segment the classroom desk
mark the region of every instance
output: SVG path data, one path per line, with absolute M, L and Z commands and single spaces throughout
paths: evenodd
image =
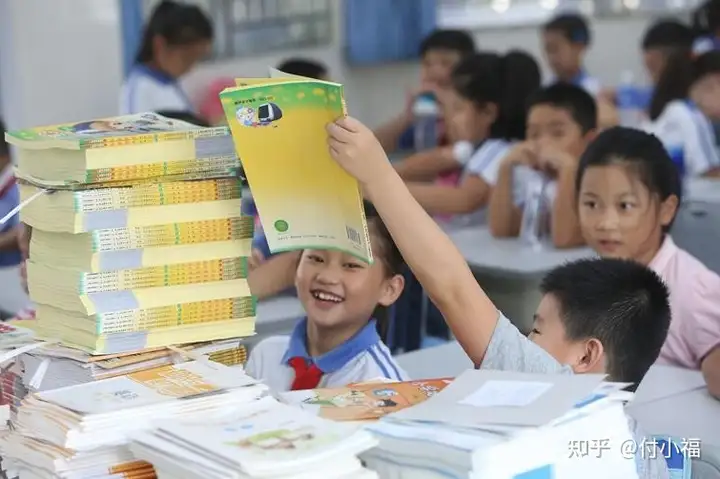
M 260 340 L 273 335 L 290 334 L 298 319 L 303 317 L 305 313 L 300 301 L 295 296 L 279 296 L 274 298 L 269 299 L 258 302 L 256 317 L 256 335 L 250 338 L 248 342 L 251 345 L 256 343 Z
M 720 203 L 720 179 L 698 178 L 688 179 L 686 183 L 688 191 L 686 195 L 687 199 L 694 202 L 711 203 Z
M 627 406 L 627 410 L 639 423 L 648 434 L 671 436 L 681 439 L 701 439 L 701 459 L 693 461 L 693 479 L 720 479 L 720 402 L 709 395 L 700 372 L 665 366 L 653 366 L 639 387 L 635 399 Z
M 566 262 L 588 257 L 594 253 L 588 248 L 581 248 L 558 250 L 548 246 L 537 251 L 518 238 L 498 239 L 492 237 L 487 227 L 472 227 L 456 230 L 448 230 L 448 234 L 465 258 L 480 284 L 497 307 L 523 331 L 528 332 L 531 326 L 532 318 L 540 299 L 538 285 L 543 276 L 552 269 Z

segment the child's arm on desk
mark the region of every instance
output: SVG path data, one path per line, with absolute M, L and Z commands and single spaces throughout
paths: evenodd
M 499 312 L 477 283 L 464 258 L 450 239 L 416 201 L 390 164 L 382 147 L 371 131 L 355 119 L 347 118 L 329 126 L 329 145 L 332 156 L 340 165 L 360 182 L 368 198 L 375 206 L 408 264 L 442 314 L 458 340 L 474 364 L 481 364 L 497 323 Z
M 514 171 L 517 166 L 522 165 L 532 167 L 536 166 L 536 159 L 529 143 L 521 143 L 513 148 L 503 159 L 499 168 L 497 181 L 492 191 L 488 206 L 489 226 L 492 236 L 500 238 L 515 237 L 519 236 L 522 212 L 515 204 L 515 191 Z
M 400 177 L 407 181 L 429 181 L 434 179 L 441 173 L 459 168 L 461 165 L 455 158 L 452 147 L 440 147 L 430 150 L 416 153 L 404 159 L 393 164 Z

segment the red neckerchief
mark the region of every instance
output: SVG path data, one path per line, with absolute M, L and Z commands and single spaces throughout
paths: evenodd
M 301 357 L 292 357 L 288 362 L 295 372 L 295 377 L 290 390 L 304 390 L 316 388 L 319 384 L 322 377 L 323 373 L 317 366 L 315 363 L 308 364 L 305 358 Z

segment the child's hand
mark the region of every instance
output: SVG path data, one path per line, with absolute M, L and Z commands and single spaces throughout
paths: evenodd
M 511 167 L 519 165 L 524 165 L 537 170 L 539 167 L 538 157 L 532 144 L 528 142 L 522 142 L 511 149 L 502 161 L 504 165 Z
M 327 129 L 329 136 L 328 143 L 331 156 L 339 165 L 360 182 L 363 187 L 394 172 L 392 167 L 381 145 L 371 130 L 354 118 L 346 117 L 328 125 Z
M 250 271 L 254 270 L 262 264 L 266 260 L 263 254 L 258 248 L 253 248 L 251 255 L 248 259 L 248 267 Z
M 577 167 L 577 159 L 573 156 L 567 153 L 558 150 L 542 149 L 537 154 L 539 168 L 548 173 L 553 174 L 557 174 L 561 171 L 567 169 L 573 169 Z

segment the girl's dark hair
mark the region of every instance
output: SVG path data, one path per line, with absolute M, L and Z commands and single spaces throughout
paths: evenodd
M 670 56 L 653 95 L 650 105 L 649 116 L 653 121 L 658 118 L 668 103 L 674 100 L 682 100 L 687 98 L 691 85 L 703 77 L 710 74 L 720 73 L 720 51 L 712 50 L 693 58 L 689 51 L 677 51 Z
M 288 74 L 301 76 L 316 79 L 320 79 L 328 75 L 328 70 L 326 66 L 319 62 L 314 60 L 299 58 L 292 58 L 284 61 L 276 68 L 281 71 Z
M 402 274 L 404 265 L 404 260 L 398 248 L 383 221 L 372 204 L 365 199 L 363 203 L 369 228 L 375 241 L 375 250 L 378 254 L 377 260 L 382 262 L 386 272 L 387 276 L 393 276 L 397 274 Z M 378 333 L 383 340 L 386 340 L 390 323 L 390 308 L 378 305 L 375 310 L 373 316 L 376 320 Z
M 176 46 L 191 45 L 200 41 L 213 41 L 213 27 L 211 21 L 198 6 L 178 3 L 168 0 L 164 0 L 154 10 L 145 28 L 141 45 L 136 58 L 136 63 L 147 63 L 153 60 L 153 40 L 158 35 L 164 38 L 169 45 Z
M 693 80 L 692 73 L 693 63 L 690 50 L 681 49 L 670 54 L 653 93 L 650 103 L 648 114 L 651 120 L 656 120 L 662 113 L 665 108 L 671 101 L 686 99 Z
M 541 86 L 541 74 L 537 63 L 532 56 L 522 51 L 516 50 L 503 55 L 488 52 L 478 53 L 467 57 L 458 64 L 452 74 L 453 86 L 459 95 L 482 107 L 489 103 L 497 104 L 498 116 L 491 128 L 490 136 L 495 138 L 516 139 L 524 139 L 525 129 L 527 99 Z
M 692 19 L 692 24 L 693 30 L 696 36 L 715 35 L 720 29 L 720 0 L 707 0 L 702 4 L 693 12 Z
M 681 203 L 681 182 L 677 167 L 670 157 L 662 143 L 656 136 L 636 129 L 620 127 L 615 127 L 606 130 L 599 134 L 595 140 L 591 142 L 581 157 L 576 176 L 575 190 L 578 197 L 585 171 L 591 166 L 602 166 L 619 163 L 628 165 L 634 170 L 640 182 L 647 188 L 649 192 L 663 201 L 674 195 Z M 672 221 L 663 231 L 668 231 L 672 225 Z

